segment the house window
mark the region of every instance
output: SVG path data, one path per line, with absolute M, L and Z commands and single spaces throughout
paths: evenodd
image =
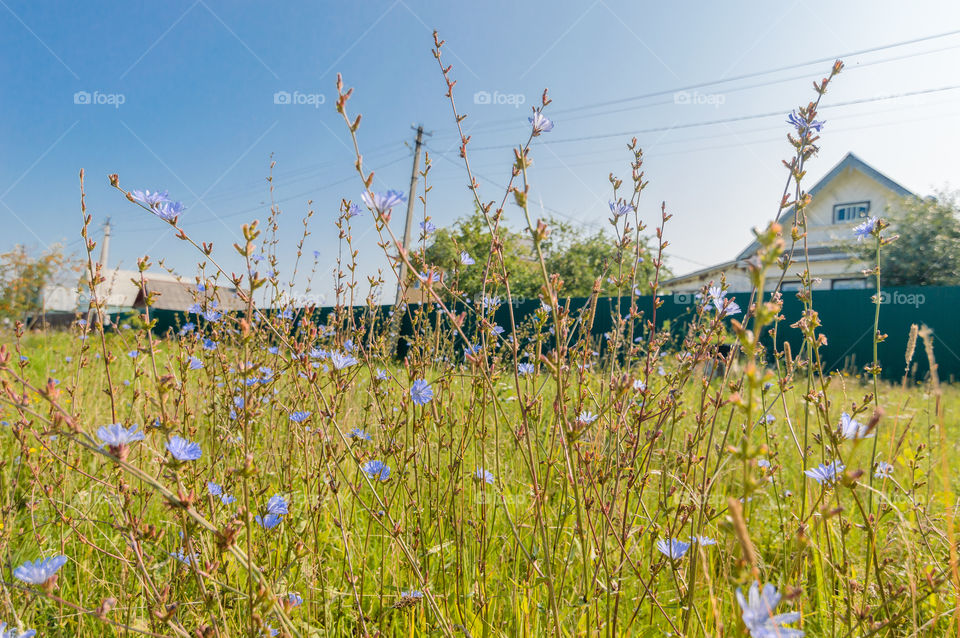
M 834 279 L 831 283 L 831 289 L 835 290 L 858 289 L 863 289 L 867 287 L 867 281 L 865 277 L 860 278 L 844 279 Z
M 787 281 L 783 282 L 780 289 L 785 292 L 792 291 L 799 291 L 803 289 L 802 282 L 798 281 Z
M 846 223 L 859 220 L 868 216 L 870 209 L 870 201 L 857 202 L 837 204 L 833 208 L 833 215 L 834 223 Z

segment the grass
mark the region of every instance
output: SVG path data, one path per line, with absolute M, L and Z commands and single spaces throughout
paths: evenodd
M 243 635 L 252 624 L 280 626 L 268 598 L 298 591 L 304 603 L 288 612 L 291 628 L 303 635 L 435 635 L 461 627 L 471 636 L 537 636 L 551 633 L 548 577 L 566 635 L 634 635 L 671 630 L 706 636 L 740 632 L 735 590 L 752 578 L 726 499 L 743 493 L 740 465 L 725 448 L 736 436 L 738 407 L 728 403 L 704 413 L 700 404 L 723 393 L 719 381 L 698 387 L 662 417 L 663 391 L 684 368 L 673 364 L 643 392 L 618 387 L 613 361 L 600 361 L 565 384 L 565 402 L 602 415 L 596 421 L 560 432 L 551 413 L 557 387 L 544 372 L 521 377 L 520 396 L 512 395 L 512 371 L 494 361 L 491 385 L 479 384 L 470 364 L 424 367 L 422 376 L 381 359 L 323 372 L 312 359 L 242 343 L 227 345 L 227 330 L 221 331 L 217 350 L 203 350 L 193 338 L 170 338 L 148 346 L 141 331 L 105 335 L 116 408 L 112 408 L 98 338 L 77 339 L 80 331 L 7 337 L 10 370 L 37 388 L 58 377 L 54 393 L 16 406 L 5 400 L 2 551 L 8 566 L 61 552 L 71 558 L 58 577 L 57 599 L 33 595 L 7 577 L 7 597 L 22 621 L 46 635 L 119 635 L 142 630 L 169 636 L 217 626 L 222 635 Z M 894 461 L 893 478 L 876 481 L 873 534 L 883 587 L 863 582 L 866 535 L 854 495 L 866 502 L 866 474 L 826 490 L 802 473 L 797 444 L 802 439 L 803 387 L 764 393 L 771 420 L 754 433 L 769 470 L 751 462 L 752 490 L 743 511 L 760 575 L 792 593 L 808 636 L 867 632 L 874 622 L 891 635 L 943 635 L 955 604 L 944 587 L 948 554 L 944 516 L 956 490 L 956 423 L 938 424 L 937 402 L 946 415 L 958 409 L 958 389 L 886 386 L 883 391 L 885 415 L 877 429 L 878 458 Z M 116 460 L 77 443 L 96 444 L 95 428 L 111 422 L 142 425 L 148 438 L 132 444 L 127 463 L 136 474 L 118 469 Z M 835 376 L 827 384 L 838 407 L 864 401 L 871 388 L 863 379 Z M 717 545 L 696 545 L 679 561 L 670 561 L 655 548 L 657 539 L 695 535 L 716 538 Z M 202 445 L 201 460 L 174 465 L 163 447 L 172 431 Z M 288 499 L 290 514 L 269 531 L 250 521 L 275 493 Z M 868 468 L 872 438 L 841 444 L 848 469 Z M 429 380 L 436 396 L 424 406 L 414 406 L 407 391 L 414 376 Z M 229 535 L 264 575 L 265 590 L 224 546 Z M 373 458 L 392 468 L 387 482 L 365 480 L 359 465 Z M 51 398 L 68 413 L 76 426 L 51 425 Z M 110 598 L 117 602 L 105 617 L 128 628 L 108 627 L 92 613 Z M 226 506 L 208 492 L 207 482 L 217 483 L 237 501 Z M 191 547 L 200 560 L 187 566 L 170 555 Z M 261 365 L 273 369 L 271 382 L 244 385 L 245 379 L 262 378 Z M 189 355 L 203 359 L 204 369 L 184 369 Z M 217 531 L 207 531 L 184 511 L 203 517 Z M 288 419 L 297 410 L 313 413 L 301 424 Z M 478 467 L 492 473 L 492 483 L 475 479 Z M 403 590 L 427 592 L 434 600 L 402 595 Z M 172 498 L 156 494 L 152 481 L 166 486 Z M 369 434 L 371 441 L 347 435 L 355 427 Z M 3 376 L 10 391 L 24 387 Z

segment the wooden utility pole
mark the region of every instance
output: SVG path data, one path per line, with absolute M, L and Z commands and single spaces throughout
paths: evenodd
M 413 165 L 409 191 L 402 250 L 407 253 L 410 246 L 415 203 L 417 196 L 417 186 L 419 174 L 419 162 L 422 143 L 422 138 L 424 134 L 423 126 L 416 126 L 416 136 Z M 395 305 L 399 305 L 403 298 L 407 269 L 404 260 L 400 260 Z M 432 133 L 426 133 L 428 137 Z

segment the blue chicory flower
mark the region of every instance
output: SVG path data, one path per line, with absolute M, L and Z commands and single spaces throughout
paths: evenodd
M 98 438 L 105 444 L 112 448 L 117 448 L 135 441 L 139 441 L 145 438 L 144 432 L 139 431 L 139 425 L 133 425 L 128 429 L 119 423 L 116 423 L 105 426 L 98 427 L 97 434 Z
M 198 460 L 202 455 L 202 451 L 200 445 L 178 436 L 174 436 L 166 443 L 166 448 L 174 458 L 179 461 L 191 461 Z
M 545 132 L 550 132 L 554 126 L 553 122 L 539 111 L 535 111 L 533 116 L 529 117 L 528 120 L 532 125 L 532 135 L 535 137 Z
M 657 541 L 656 546 L 658 550 L 672 560 L 680 560 L 690 548 L 691 544 L 675 538 L 671 539 L 661 539 Z
M 60 555 L 45 559 L 38 559 L 34 562 L 28 561 L 16 568 L 13 573 L 14 577 L 23 582 L 34 585 L 42 585 L 51 579 L 68 560 L 68 557 L 64 555 Z
M 370 460 L 365 462 L 361 465 L 361 469 L 371 480 L 385 481 L 389 479 L 391 468 L 379 460 Z
M 434 395 L 433 391 L 429 383 L 425 380 L 421 379 L 417 379 L 413 383 L 410 389 L 410 394 L 413 401 L 417 406 L 422 406 L 429 402 L 433 399 Z
M 768 583 L 763 586 L 762 593 L 757 582 L 753 582 L 749 590 L 747 599 L 743 596 L 742 591 L 738 588 L 736 593 L 738 602 L 741 608 L 743 621 L 753 638 L 801 638 L 805 635 L 803 631 L 786 627 L 782 625 L 798 621 L 801 616 L 799 612 L 792 612 L 775 615 L 773 612 L 781 600 L 781 596 L 773 585 Z

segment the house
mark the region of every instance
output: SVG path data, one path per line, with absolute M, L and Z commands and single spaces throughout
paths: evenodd
M 235 287 L 219 286 L 214 290 L 199 291 L 194 282 L 181 280 L 180 278 L 152 273 L 144 273 L 146 293 L 155 296 L 150 309 L 185 311 L 197 302 L 215 303 L 218 310 L 225 312 L 242 310 L 246 308 L 246 303 L 241 300 Z M 146 308 L 146 296 L 142 287 L 137 290 L 136 296 L 133 302 L 133 307 L 138 310 Z
M 241 301 L 234 287 L 218 286 L 215 291 L 199 292 L 195 281 L 171 273 L 143 272 L 143 278 L 147 293 L 155 295 L 151 309 L 172 310 L 184 312 L 194 303 L 206 301 L 216 301 L 218 309 L 224 311 L 242 310 L 247 305 Z M 103 282 L 98 286 L 104 297 L 106 313 L 116 314 L 134 311 L 142 311 L 145 307 L 145 297 L 140 282 L 141 275 L 139 271 L 115 268 L 102 271 Z M 78 308 L 84 312 L 89 305 L 89 300 L 84 292 L 78 300 Z
M 105 224 L 100 258 L 97 263 L 101 266 L 102 281 L 98 286 L 98 293 L 102 298 L 106 315 L 105 322 L 110 324 L 110 316 L 144 310 L 146 299 L 143 288 L 154 297 L 151 309 L 185 312 L 197 302 L 216 302 L 218 310 L 226 312 L 244 309 L 246 305 L 239 297 L 235 288 L 230 286 L 220 286 L 213 290 L 199 291 L 196 282 L 167 272 L 144 272 L 108 267 L 111 228 L 109 217 Z M 50 284 L 43 290 L 44 315 L 60 314 L 72 318 L 75 313 L 87 314 L 90 306 L 89 292 L 84 282 L 78 289 L 78 285 Z M 142 277 L 144 286 L 140 286 Z
M 865 288 L 871 285 L 862 271 L 869 267 L 850 252 L 854 227 L 870 216 L 884 216 L 888 208 L 895 208 L 903 197 L 916 197 L 913 193 L 877 170 L 852 153 L 848 154 L 808 191 L 811 201 L 807 208 L 807 243 L 811 275 L 817 279 L 813 289 Z M 711 282 L 718 285 L 723 274 L 731 292 L 749 292 L 752 288 L 746 263 L 759 247 L 754 240 L 732 260 L 667 280 L 663 285 L 666 290 L 676 293 L 696 293 Z M 784 277 L 781 290 L 798 290 L 801 285 L 797 272 L 803 268 L 801 252 Z M 783 211 L 777 221 L 782 225 L 787 248 L 791 245 L 790 232 L 794 222 L 795 210 L 791 208 Z M 770 291 L 779 277 L 781 271 L 769 272 L 765 288 Z

